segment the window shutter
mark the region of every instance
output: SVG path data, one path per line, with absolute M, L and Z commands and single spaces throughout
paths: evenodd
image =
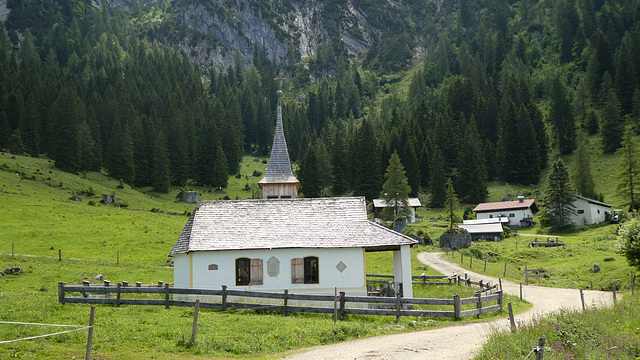
M 304 271 L 303 264 L 304 262 L 302 258 L 293 258 L 291 261 L 291 269 L 292 283 L 297 284 L 302 284 L 304 281 Z
M 250 278 L 251 279 L 250 284 L 253 285 L 262 285 L 263 283 L 263 260 L 261 259 L 251 259 Z

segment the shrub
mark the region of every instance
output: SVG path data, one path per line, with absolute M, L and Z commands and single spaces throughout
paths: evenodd
M 259 177 L 262 176 L 262 172 L 257 170 L 254 170 L 252 175 L 255 177 Z
M 92 200 L 91 199 L 88 203 L 89 206 L 96 206 L 96 202 Z

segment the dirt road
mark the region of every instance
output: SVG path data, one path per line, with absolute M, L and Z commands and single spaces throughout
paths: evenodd
M 380 336 L 331 345 L 310 348 L 301 353 L 287 357 L 287 359 L 302 360 L 337 359 L 439 359 L 448 360 L 471 359 L 482 346 L 493 328 L 508 329 L 509 321 L 505 318 L 489 321 L 414 332 Z M 534 304 L 533 308 L 526 312 L 515 316 L 516 322 L 521 323 L 563 308 L 581 309 L 579 290 L 551 288 L 532 285 L 523 286 L 523 298 Z M 486 276 L 466 270 L 441 258 L 441 253 L 425 253 L 418 254 L 419 260 L 443 274 L 466 273 L 474 280 L 479 279 L 495 284 L 499 279 Z M 612 303 L 612 294 L 607 292 L 593 291 L 584 291 L 585 301 L 588 305 L 605 306 Z M 510 294 L 519 296 L 519 284 L 502 280 L 503 290 Z

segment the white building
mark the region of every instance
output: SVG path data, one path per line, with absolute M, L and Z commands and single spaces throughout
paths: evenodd
M 531 226 L 533 222 L 533 216 L 538 212 L 538 208 L 535 202 L 535 199 L 524 199 L 523 197 L 519 197 L 517 201 L 508 201 L 488 203 L 482 203 L 476 206 L 474 210 L 477 219 L 489 219 L 503 217 L 509 218 L 508 225 L 512 227 L 524 227 Z
M 409 223 L 416 223 L 416 209 L 422 206 L 420 200 L 417 198 L 408 198 L 408 205 L 411 209 L 408 214 L 404 214 L 406 217 Z M 392 207 L 392 205 L 388 205 L 384 199 L 379 198 L 377 199 L 373 199 L 374 213 L 375 217 L 382 218 L 382 210 L 387 207 Z
M 597 224 L 605 221 L 607 212 L 610 216 L 612 213 L 612 205 L 608 204 L 584 197 L 578 195 L 574 195 L 575 199 L 573 205 L 575 206 L 576 214 L 571 215 L 570 219 L 573 224 L 577 226 Z
M 291 293 L 324 294 L 333 294 L 335 289 L 356 296 L 367 296 L 366 282 L 365 251 L 393 251 L 394 282 L 401 284 L 404 297 L 412 297 L 410 247 L 417 241 L 367 220 L 365 199 L 360 197 L 345 198 L 289 199 L 281 200 L 202 201 L 198 204 L 169 255 L 174 257 L 174 287 L 179 288 L 218 289 L 225 284 L 229 289 L 280 292 L 287 288 Z

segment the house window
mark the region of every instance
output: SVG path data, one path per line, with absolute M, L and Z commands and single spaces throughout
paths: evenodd
M 291 197 L 291 195 L 283 195 L 279 198 L 284 199 L 290 199 Z
M 514 213 L 510 213 L 509 216 L 510 217 L 515 217 L 515 214 Z
M 584 214 L 584 210 L 577 210 L 577 214 Z
M 312 256 L 304 258 L 304 284 L 319 284 L 319 280 L 318 257 Z
M 278 195 L 269 195 L 268 194 L 267 199 L 278 199 Z
M 250 284 L 251 266 L 251 260 L 247 258 L 237 258 L 236 261 L 236 286 L 248 285 Z
M 489 215 L 489 218 L 493 218 L 493 215 Z
M 600 210 L 598 208 L 597 213 L 600 214 Z
M 236 261 L 236 286 L 257 285 L 263 285 L 263 263 L 262 259 L 237 258 Z

